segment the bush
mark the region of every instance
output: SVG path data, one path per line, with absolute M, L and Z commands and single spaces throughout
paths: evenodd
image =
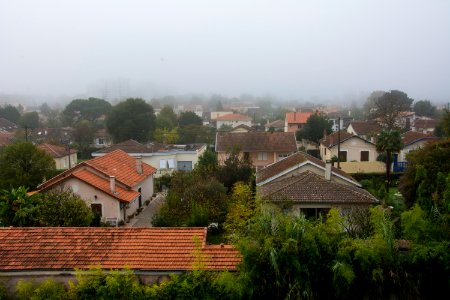
M 65 288 L 63 284 L 55 282 L 53 279 L 48 279 L 38 284 L 34 284 L 29 281 L 20 280 L 16 286 L 16 293 L 17 299 L 27 299 L 40 300 L 38 299 L 47 300 L 51 300 L 66 299 L 67 297 Z

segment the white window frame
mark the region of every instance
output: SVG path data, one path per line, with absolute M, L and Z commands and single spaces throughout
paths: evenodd
M 257 157 L 258 161 L 266 161 L 268 157 L 268 153 L 266 152 L 258 152 Z

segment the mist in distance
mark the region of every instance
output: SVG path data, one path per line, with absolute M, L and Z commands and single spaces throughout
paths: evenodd
M 258 96 L 269 95 L 278 99 L 328 102 L 342 104 L 346 102 L 364 100 L 369 93 L 376 90 L 402 90 L 415 100 L 428 99 L 436 103 L 447 103 L 450 99 L 450 0 L 418 1 L 326 1 L 69 1 L 12 1 L 0 0 L 0 95 L 24 95 L 24 99 L 52 102 L 66 101 L 78 97 L 100 96 L 111 89 L 128 97 L 142 97 L 147 99 L 169 95 L 199 94 L 204 95 L 219 94 L 230 97 L 248 94 Z

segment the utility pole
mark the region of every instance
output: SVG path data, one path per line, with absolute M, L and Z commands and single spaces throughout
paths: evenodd
M 341 118 L 339 116 L 338 118 L 338 153 L 337 160 L 338 158 L 337 162 L 338 164 L 337 166 L 339 170 L 340 168 L 340 122 Z
M 71 160 L 70 145 L 70 138 L 67 143 L 68 155 L 68 160 L 69 170 L 71 167 Z

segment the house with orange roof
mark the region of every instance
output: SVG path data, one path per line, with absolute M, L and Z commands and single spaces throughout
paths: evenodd
M 44 143 L 37 146 L 38 148 L 43 150 L 53 158 L 55 162 L 56 169 L 60 170 L 72 168 L 71 167 L 77 164 L 77 150 L 60 145 L 48 144 L 49 143 Z
M 249 117 L 241 114 L 237 114 L 231 113 L 233 114 L 227 114 L 216 118 L 216 128 L 219 129 L 223 126 L 229 126 L 233 128 L 238 126 L 241 125 L 245 125 L 249 127 L 253 126 L 252 125 L 252 119 Z
M 294 133 L 302 128 L 306 123 L 309 118 L 313 113 L 311 112 L 286 112 L 285 119 L 285 124 L 284 131 L 287 132 L 294 132 Z
M 0 228 L 0 280 L 13 294 L 17 280 L 41 280 L 47 277 L 52 277 L 55 281 L 67 284 L 69 280 L 75 279 L 75 270 L 86 270 L 92 267 L 98 267 L 108 272 L 112 269 L 118 270 L 126 268 L 132 270 L 142 283 L 149 284 L 168 279 L 170 274 L 178 274 L 200 267 L 209 271 L 236 271 L 241 260 L 241 256 L 236 248 L 230 245 L 208 245 L 206 241 L 207 235 L 207 228 L 127 228 L 81 227 L 74 228 L 66 227 L 38 227 L 34 228 L 20 227 Z
M 152 197 L 154 190 L 153 175 L 157 170 L 144 162 L 143 163 L 141 157 L 135 158 L 120 150 L 116 150 L 103 156 L 86 161 L 79 164 L 50 179 L 38 186 L 38 191 L 44 193 L 50 190 L 69 188 L 87 202 L 96 214 L 105 222 L 112 224 L 117 224 L 121 221 L 126 221 L 128 216 L 134 214 L 138 209 L 142 207 L 144 202 Z

